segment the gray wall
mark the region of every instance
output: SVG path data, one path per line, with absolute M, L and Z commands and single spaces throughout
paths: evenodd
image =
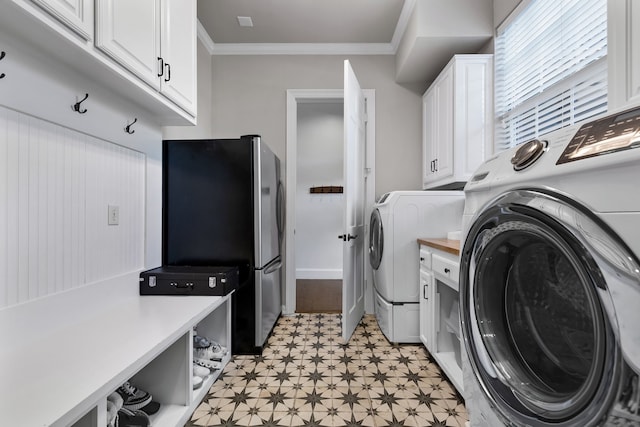
M 286 165 L 286 89 L 343 89 L 343 56 L 313 56 L 281 55 L 249 56 L 235 56 L 213 55 L 212 60 L 212 97 L 211 118 L 212 138 L 235 137 L 244 134 L 259 133 Z M 376 197 L 390 190 L 413 190 L 421 188 L 421 95 L 394 82 L 395 62 L 393 55 L 378 56 L 353 56 L 349 58 L 363 89 L 376 89 Z M 200 116 L 198 120 L 206 120 Z

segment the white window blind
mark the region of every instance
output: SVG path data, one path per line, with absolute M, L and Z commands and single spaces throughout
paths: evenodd
M 496 125 L 495 152 L 500 151 L 556 129 L 572 124 L 607 111 L 607 0 L 531 0 L 509 21 L 498 30 L 495 47 Z

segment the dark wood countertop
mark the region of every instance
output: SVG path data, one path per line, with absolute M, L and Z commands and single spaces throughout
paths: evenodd
M 457 256 L 460 254 L 460 240 L 452 240 L 444 238 L 418 238 L 417 240 L 419 244 L 429 246 L 453 254 Z

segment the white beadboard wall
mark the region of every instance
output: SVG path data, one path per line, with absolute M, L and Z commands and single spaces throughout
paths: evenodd
M 0 108 L 0 309 L 143 268 L 145 255 L 145 154 L 3 107 Z M 107 225 L 108 204 L 119 206 L 119 225 Z

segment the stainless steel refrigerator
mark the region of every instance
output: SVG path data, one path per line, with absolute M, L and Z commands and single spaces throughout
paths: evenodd
M 163 266 L 236 266 L 240 268 L 239 286 L 232 298 L 232 354 L 256 354 L 260 352 L 281 311 L 282 286 L 281 281 L 281 247 L 283 228 L 283 191 L 280 178 L 280 161 L 258 135 L 249 135 L 234 139 L 187 140 L 163 140 Z

